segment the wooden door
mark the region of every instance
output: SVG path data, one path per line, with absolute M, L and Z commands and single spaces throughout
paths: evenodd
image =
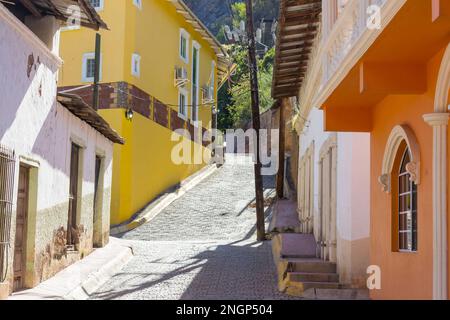
M 13 267 L 14 265 L 14 281 L 13 290 L 16 291 L 22 289 L 24 285 L 26 253 L 26 241 L 27 229 L 28 207 L 29 185 L 29 168 L 21 165 L 19 173 L 19 180 L 17 202 L 16 227 L 15 239 L 14 256 Z
M 102 161 L 102 157 L 96 156 L 95 161 L 95 170 L 94 193 L 94 197 L 93 220 L 93 243 L 94 247 L 99 247 L 99 239 L 101 239 L 101 211 L 100 213 L 101 206 L 99 206 L 98 201 L 100 182 L 100 177 Z
M 68 216 L 67 239 L 67 245 L 75 245 L 75 238 L 73 235 L 73 229 L 76 228 L 77 222 L 77 214 L 78 194 L 79 164 L 80 147 L 75 144 L 72 144 L 71 152 L 70 175 L 69 190 L 69 209 Z

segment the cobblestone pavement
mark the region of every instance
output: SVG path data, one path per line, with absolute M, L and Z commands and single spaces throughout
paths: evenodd
M 288 297 L 278 292 L 276 286 L 276 273 L 272 259 L 270 242 L 257 243 L 255 233 L 255 210 L 247 207 L 254 199 L 253 165 L 241 157 L 229 156 L 225 165 L 165 209 L 152 221 L 119 237 L 133 244 L 135 256 L 123 270 L 117 274 L 94 295 L 92 299 L 284 299 Z M 270 192 L 274 184 L 273 177 L 265 180 L 266 192 Z

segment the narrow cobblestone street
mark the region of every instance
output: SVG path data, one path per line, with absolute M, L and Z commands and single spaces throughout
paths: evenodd
M 247 207 L 254 199 L 253 165 L 242 156 L 228 156 L 226 164 L 160 213 L 154 220 L 138 228 L 120 236 L 133 245 L 135 256 L 121 272 L 117 274 L 91 298 L 96 299 L 283 299 L 288 297 L 278 292 L 276 286 L 276 274 L 272 258 L 270 242 L 257 243 L 255 233 L 255 209 Z M 265 180 L 266 192 L 271 192 L 274 184 L 273 178 Z

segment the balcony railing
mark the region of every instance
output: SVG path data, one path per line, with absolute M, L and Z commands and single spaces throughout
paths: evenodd
M 377 5 L 382 13 L 384 5 L 390 0 L 354 0 L 348 2 L 342 13 L 338 18 L 329 35 L 323 35 L 323 65 L 324 63 L 323 82 L 325 83 L 329 81 L 331 77 L 337 70 L 344 59 L 352 49 L 363 33 L 368 30 L 367 23 L 369 17 L 367 11 L 370 5 Z
M 321 28 L 315 40 L 311 55 L 311 59 L 307 69 L 306 80 L 300 91 L 300 111 L 306 115 L 311 106 L 320 107 L 335 87 L 351 69 L 381 33 L 384 28 L 406 2 L 406 0 L 349 0 L 339 13 L 337 19 L 332 23 L 328 20 L 332 14 L 327 6 L 332 2 L 324 2 Z M 379 19 L 380 25 L 376 26 L 370 18 L 374 15 L 375 11 L 368 10 L 370 6 L 377 6 L 379 10 Z

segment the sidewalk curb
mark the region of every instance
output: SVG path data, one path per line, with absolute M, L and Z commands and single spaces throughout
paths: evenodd
M 125 247 L 130 250 L 124 250 L 118 255 L 113 259 L 107 263 L 97 271 L 89 275 L 87 279 L 83 281 L 80 285 L 64 296 L 64 300 L 86 300 L 98 289 L 103 285 L 125 266 L 132 258 L 134 256 L 132 247 Z
M 218 168 L 216 164 L 212 164 L 203 168 L 193 175 L 187 178 L 181 182 L 179 187 L 175 190 L 171 192 L 164 195 L 162 199 L 157 199 L 146 206 L 148 207 L 157 202 L 157 204 L 149 210 L 144 215 L 137 217 L 125 224 L 120 225 L 112 227 L 110 231 L 110 235 L 115 235 L 127 232 L 132 230 L 152 220 L 163 210 L 173 202 L 182 196 L 212 174 L 212 173 L 216 172 Z
M 111 238 L 109 244 L 102 248 L 97 249 L 89 255 L 64 269 L 45 281 L 33 288 L 18 292 L 8 297 L 8 300 L 86 300 L 126 265 L 133 258 L 133 247 L 127 241 Z

